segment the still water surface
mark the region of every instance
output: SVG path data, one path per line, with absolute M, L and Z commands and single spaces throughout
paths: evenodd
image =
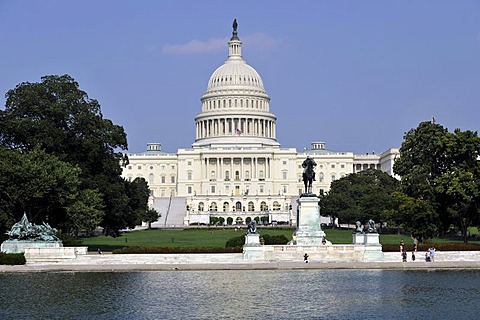
M 16 273 L 0 274 L 0 319 L 462 319 L 480 318 L 480 271 L 409 271 L 375 270 L 276 270 L 269 271 L 241 270 L 237 271 L 102 272 Z

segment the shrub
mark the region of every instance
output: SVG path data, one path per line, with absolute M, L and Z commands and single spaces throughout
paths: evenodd
M 243 246 L 245 242 L 245 236 L 243 235 L 241 236 L 235 237 L 230 239 L 227 241 L 225 246 L 226 248 L 243 247 Z
M 60 234 L 58 235 L 64 247 L 76 247 L 81 246 L 83 242 L 81 239 L 73 237 L 69 235 L 65 234 Z
M 0 265 L 24 265 L 26 264 L 26 260 L 23 253 L 6 253 L 0 252 Z
M 261 236 L 264 238 L 264 244 L 267 245 L 282 245 L 287 244 L 289 240 L 288 239 L 285 235 L 275 235 L 271 236 L 271 235 L 266 234 Z
M 451 243 L 444 243 L 442 244 L 422 244 L 418 245 L 417 252 L 426 252 L 430 246 L 435 246 L 436 250 L 443 251 L 480 251 L 480 246 L 475 244 Z M 400 250 L 399 245 L 385 244 L 381 246 L 383 252 L 395 252 Z M 409 245 L 405 245 L 405 251 L 409 252 L 413 251 L 413 245 Z

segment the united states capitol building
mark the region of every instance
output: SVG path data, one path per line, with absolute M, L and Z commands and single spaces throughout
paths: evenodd
M 177 153 L 162 152 L 161 143 L 149 143 L 145 152 L 128 154 L 129 163 L 123 170 L 122 177 L 131 180 L 141 176 L 147 181 L 151 192 L 150 205 L 161 213 L 161 219 L 151 226 L 179 226 L 197 224 L 209 224 L 212 220 L 225 224 L 242 224 L 256 218 L 261 223 L 282 223 L 296 225 L 297 199 L 304 190 L 302 162 L 310 155 L 316 162 L 316 177 L 311 190 L 318 195 L 329 190 L 331 182 L 352 173 L 375 167 L 393 176 L 392 166 L 399 149 L 390 149 L 381 154 L 354 155 L 351 151 L 329 151 L 324 141 L 311 142 L 311 149 L 298 151 L 294 148 L 283 148 L 277 140 L 276 116 L 270 108 L 270 98 L 266 91 L 261 76 L 242 58 L 242 43 L 238 35 L 235 20 L 232 36 L 228 44 L 228 57 L 224 64 L 215 70 L 208 81 L 207 89 L 201 98 L 201 110 L 195 118 L 195 139 L 191 147 L 178 149 Z

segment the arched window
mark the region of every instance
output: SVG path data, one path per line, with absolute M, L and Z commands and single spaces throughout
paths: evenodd
M 250 174 L 248 170 L 246 171 L 245 172 L 245 180 L 248 181 L 250 180 Z
M 240 178 L 239 175 L 239 171 L 237 171 L 239 170 L 235 171 L 235 180 L 237 180 L 237 182 Z
M 187 174 L 187 180 L 192 180 L 192 171 L 188 171 Z
M 215 171 L 211 171 L 211 174 L 210 181 L 215 181 L 216 180 L 215 177 L 216 179 Z
M 287 179 L 287 173 L 289 173 L 285 170 L 283 171 L 282 172 L 282 179 L 285 180 Z
M 240 203 L 239 201 L 235 203 L 235 207 L 236 211 L 242 211 L 242 206 L 241 201 Z
M 171 183 L 175 183 L 175 177 L 173 174 L 171 177 Z
M 264 212 L 265 211 L 266 211 L 268 207 L 266 203 L 267 202 L 262 201 L 260 205 L 260 211 Z
M 251 201 L 248 203 L 248 211 L 251 212 L 255 211 L 254 203 Z
M 225 181 L 229 181 L 230 179 L 229 175 L 229 171 L 227 171 L 229 170 L 225 171 Z
M 154 182 L 154 174 L 149 174 L 149 177 L 148 182 L 151 184 L 155 183 Z
M 281 207 L 279 203 L 276 201 L 274 201 L 273 204 L 273 211 L 280 211 Z
M 223 212 L 228 212 L 229 210 L 229 204 L 228 202 L 224 202 L 223 205 Z
M 204 209 L 204 203 L 202 202 L 201 201 L 198 205 L 198 211 L 202 211 L 203 213 Z
M 264 174 L 263 170 L 260 170 L 259 173 L 259 178 L 260 180 L 264 180 Z
M 217 206 L 216 202 L 212 202 L 210 206 L 210 211 L 215 212 L 217 212 Z
M 166 183 L 166 177 L 167 176 L 163 175 L 161 177 L 161 183 Z

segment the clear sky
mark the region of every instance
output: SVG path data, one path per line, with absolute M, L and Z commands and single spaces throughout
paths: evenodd
M 325 141 L 329 150 L 351 151 L 357 154 L 374 152 L 379 153 L 402 144 L 404 132 L 433 117 L 451 131 L 456 128 L 479 131 L 480 125 L 480 1 L 264 1 L 260 0 L 224 1 L 128 1 L 0 0 L 0 91 L 2 95 L 1 108 L 5 105 L 4 94 L 21 82 L 39 82 L 42 75 L 68 74 L 78 81 L 81 89 L 100 102 L 104 116 L 124 127 L 127 134 L 130 152 L 145 151 L 147 142 L 160 142 L 164 151 L 176 152 L 178 148 L 189 148 L 195 139 L 195 117 L 201 110 L 200 98 L 206 89 L 209 76 L 226 60 L 233 19 L 237 19 L 239 36 L 243 43 L 243 55 L 246 61 L 260 73 L 271 100 L 271 110 L 277 117 L 277 138 L 283 147 L 294 147 L 301 150 L 314 141 Z

